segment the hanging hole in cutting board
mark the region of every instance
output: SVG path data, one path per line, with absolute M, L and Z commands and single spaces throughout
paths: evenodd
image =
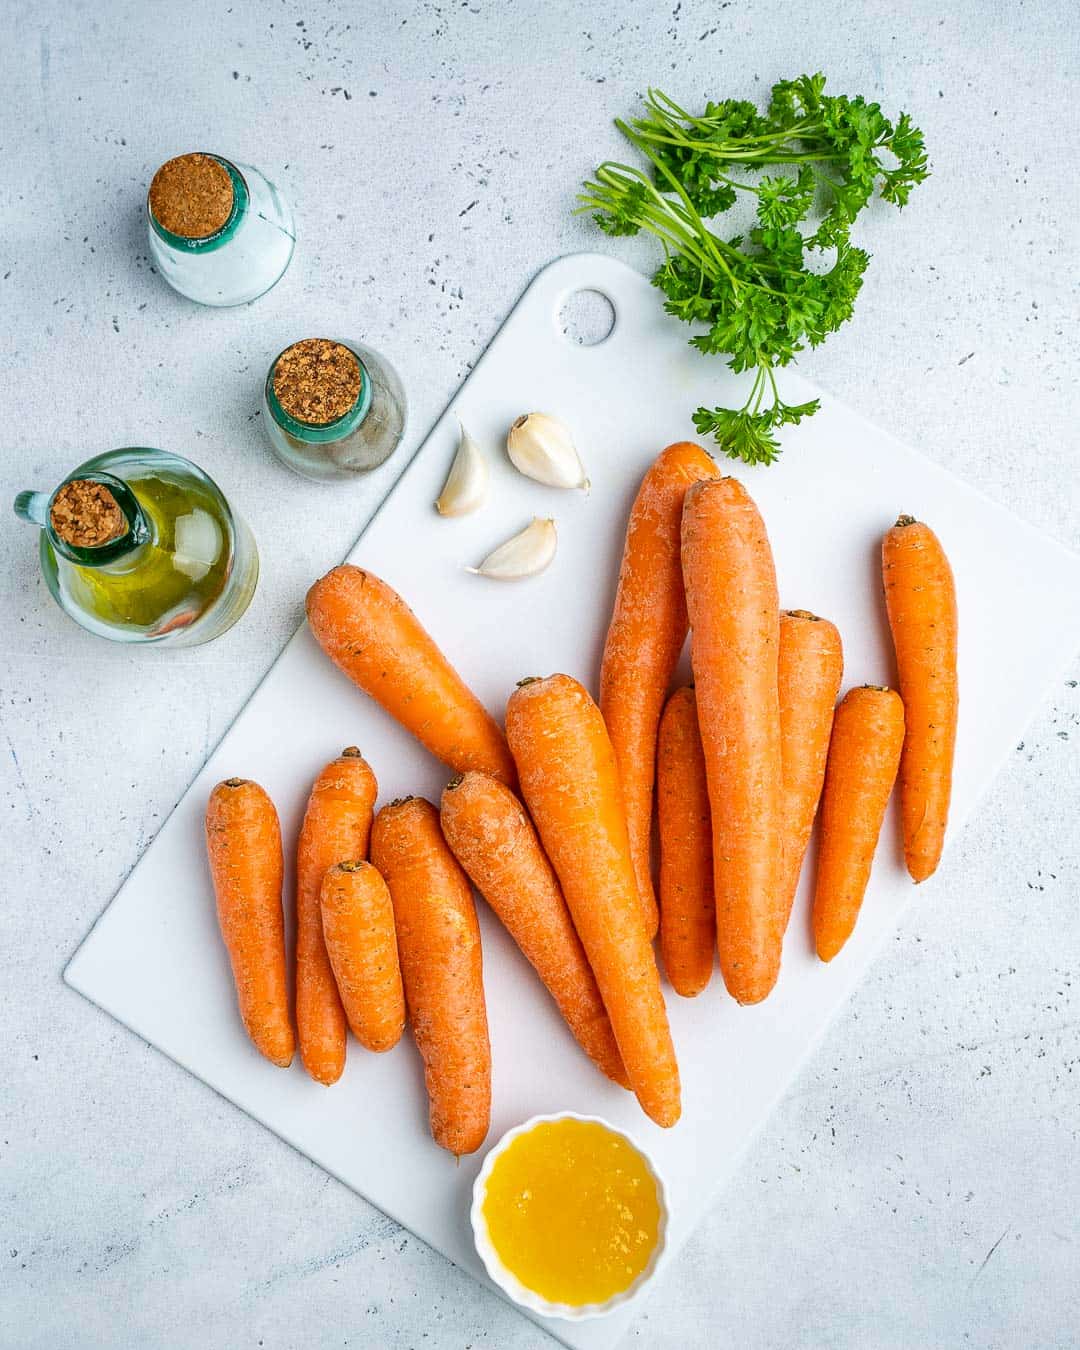
M 615 327 L 616 313 L 614 304 L 606 294 L 596 289 L 584 288 L 570 293 L 564 300 L 559 308 L 556 318 L 558 330 L 568 341 L 580 346 L 590 347 L 600 344 L 608 338 Z

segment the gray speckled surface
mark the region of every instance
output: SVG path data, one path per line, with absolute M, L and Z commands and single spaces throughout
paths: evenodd
M 609 121 L 653 81 L 692 102 L 709 94 L 761 94 L 774 78 L 821 66 L 838 85 L 911 110 L 926 132 L 935 172 L 901 219 L 876 211 L 866 229 L 875 257 L 854 323 L 804 364 L 823 385 L 1074 548 L 1080 545 L 1077 445 L 1077 150 L 1059 134 L 1074 88 L 1078 38 L 1069 4 L 859 6 L 847 3 L 669 4 L 422 5 L 66 3 L 8 4 L 0 62 L 0 376 L 8 408 L 2 496 L 51 483 L 86 453 L 141 440 L 191 455 L 223 483 L 262 541 L 263 581 L 247 620 L 216 645 L 180 654 L 134 654 L 80 634 L 48 602 L 29 529 L 11 521 L 1 535 L 0 786 L 9 874 L 0 928 L 5 1017 L 0 1057 L 0 1345 L 21 1350 L 339 1347 L 536 1347 L 543 1335 L 335 1182 L 62 985 L 60 970 L 296 624 L 307 581 L 342 555 L 400 464 L 359 488 L 337 493 L 300 482 L 268 459 L 254 414 L 267 359 L 309 329 L 367 336 L 397 361 L 409 385 L 415 429 L 430 424 L 541 263 L 599 240 L 568 212 L 578 178 L 618 145 Z M 966 832 L 629 1335 L 640 1346 L 861 1347 L 1073 1345 L 1080 1320 L 1080 1040 L 1076 990 L 1080 696 L 1077 667 L 1061 681 Z M 176 299 L 148 269 L 139 204 L 159 161 L 199 145 L 260 164 L 292 197 L 301 238 L 292 270 L 274 292 L 247 310 L 213 312 Z M 600 243 L 645 266 L 647 248 Z

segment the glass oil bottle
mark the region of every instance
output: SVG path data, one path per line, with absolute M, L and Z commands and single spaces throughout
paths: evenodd
M 230 507 L 217 485 L 199 467 L 176 455 L 149 448 L 122 448 L 102 454 L 81 465 L 52 492 L 21 492 L 14 502 L 17 515 L 40 527 L 40 563 L 51 595 L 66 613 L 88 631 L 118 642 L 195 646 L 221 635 L 241 617 L 254 595 L 259 570 L 257 549 L 248 528 Z

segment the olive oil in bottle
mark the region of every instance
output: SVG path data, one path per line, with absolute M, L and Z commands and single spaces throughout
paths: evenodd
M 52 494 L 25 492 L 15 500 L 16 513 L 41 527 L 40 554 L 43 573 L 53 597 L 67 613 L 87 630 L 116 641 L 197 645 L 222 634 L 243 614 L 255 591 L 259 560 L 251 534 L 211 479 L 191 462 L 159 450 L 133 448 L 110 451 L 79 466 Z

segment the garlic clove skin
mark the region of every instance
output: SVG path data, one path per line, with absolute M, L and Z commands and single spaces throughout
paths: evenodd
M 557 533 L 554 520 L 534 518 L 528 526 L 489 554 L 478 567 L 465 569 L 470 573 L 500 580 L 513 580 L 535 575 L 543 571 L 553 560 L 557 547 Z
M 440 515 L 449 517 L 462 516 L 477 510 L 486 500 L 488 489 L 489 473 L 487 464 L 478 446 L 459 419 L 459 443 L 446 480 L 435 506 Z
M 533 412 L 523 415 L 512 424 L 507 437 L 507 449 L 510 460 L 521 473 L 547 486 L 588 490 L 589 484 L 582 462 L 569 431 L 558 419 L 546 414 Z

